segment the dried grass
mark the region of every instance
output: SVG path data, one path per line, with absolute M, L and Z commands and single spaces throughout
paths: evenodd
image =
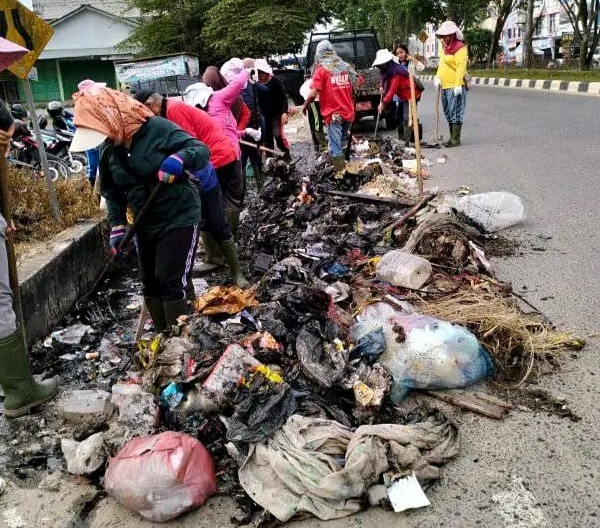
M 59 223 L 55 221 L 51 210 L 46 183 L 44 179 L 36 179 L 30 170 L 9 168 L 9 175 L 11 204 L 13 219 L 17 228 L 16 237 L 17 244 L 46 240 L 53 235 L 85 219 L 97 218 L 101 216 L 98 199 L 94 194 L 89 182 L 85 178 L 77 179 L 60 180 L 55 183 L 57 197 L 61 218 Z
M 533 373 L 541 373 L 549 367 L 555 367 L 558 359 L 566 349 L 581 349 L 586 343 L 571 333 L 557 330 L 547 323 L 537 314 L 523 312 L 516 303 L 495 293 L 474 289 L 470 289 L 434 300 L 422 300 L 416 303 L 419 312 L 464 326 L 473 332 L 492 355 L 499 369 L 499 379 L 511 380 L 520 377 L 519 386 Z

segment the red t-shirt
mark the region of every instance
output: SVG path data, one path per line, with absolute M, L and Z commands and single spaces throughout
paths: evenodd
M 215 168 L 219 168 L 238 159 L 237 152 L 230 139 L 218 122 L 204 111 L 187 105 L 181 101 L 169 100 L 167 103 L 166 118 L 173 122 L 189 134 L 205 144 L 210 149 L 210 160 Z
M 337 74 L 332 74 L 321 66 L 318 66 L 312 78 L 311 87 L 319 91 L 319 95 L 320 109 L 326 124 L 330 124 L 332 113 L 340 114 L 344 120 L 350 122 L 354 120 L 354 110 L 353 89 L 350 77 L 347 71 Z
M 401 101 L 409 101 L 411 98 L 410 83 L 409 78 L 399 74 L 392 77 L 383 100 L 386 104 L 392 102 L 394 95 L 397 95 Z M 420 100 L 421 94 L 422 93 L 415 85 L 415 97 L 417 101 Z

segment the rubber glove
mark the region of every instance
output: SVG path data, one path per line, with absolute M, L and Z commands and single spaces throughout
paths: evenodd
M 463 90 L 462 86 L 458 86 L 460 87 L 454 87 L 453 92 L 454 90 L 454 95 L 458 97 L 458 96 L 462 95 L 462 90 Z
M 158 174 L 158 180 L 168 184 L 172 184 L 181 179 L 184 172 L 183 169 L 183 160 L 179 155 L 173 154 L 166 158 L 161 165 Z
M 442 83 L 441 79 L 439 77 L 435 77 L 434 80 L 434 86 L 436 89 L 441 87 Z
M 126 233 L 126 225 L 119 225 L 111 228 L 111 234 L 110 232 L 109 242 L 111 255 L 115 256 L 126 253 L 122 249 L 119 253 L 119 247 L 121 243 L 125 237 Z
M 206 192 L 213 189 L 219 185 L 218 178 L 214 167 L 211 162 L 208 162 L 206 166 L 202 169 L 194 171 L 188 171 L 188 174 L 191 180 L 196 183 L 200 186 L 200 192 Z
M 259 129 L 250 128 L 246 128 L 245 133 L 249 136 L 255 141 L 260 141 L 260 140 L 262 136 L 262 131 Z

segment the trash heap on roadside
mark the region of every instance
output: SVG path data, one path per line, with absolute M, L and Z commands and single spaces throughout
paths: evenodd
M 147 334 L 138 344 L 123 335 L 120 343 L 103 336 L 98 346 L 88 346 L 84 361 L 79 343 L 90 327 L 69 328 L 50 337 L 48 345 L 78 349 L 66 361 L 87 363 L 87 389 L 66 391 L 59 404 L 63 453 L 69 473 L 101 476 L 108 495 L 148 520 L 163 522 L 202 505 L 215 492 L 235 494 L 241 507 L 232 522 L 259 524 L 273 518 L 282 522 L 308 514 L 324 520 L 348 516 L 374 504 L 398 511 L 429 505 L 425 491 L 442 476 L 442 467 L 459 453 L 460 431 L 440 399 L 497 418 L 505 415 L 511 404 L 490 394 L 476 397 L 446 389 L 464 388 L 489 378 L 512 384 L 555 368 L 561 349 L 583 347 L 583 342 L 557 330 L 539 314 L 521 310 L 508 285 L 497 280 L 485 250 L 495 243 L 493 233 L 525 219 L 520 198 L 507 192 L 445 195 L 430 190 L 420 197 L 414 171 L 414 153 L 391 138 L 358 141 L 356 152 L 342 177 L 333 173 L 322 159 L 311 165 L 274 163 L 264 191 L 247 209 L 239 231 L 240 252 L 256 287 L 250 290 L 198 282 L 194 316 L 181 319 L 172 336 Z M 120 303 L 135 312 L 136 298 Z M 123 350 L 136 346 L 131 358 Z

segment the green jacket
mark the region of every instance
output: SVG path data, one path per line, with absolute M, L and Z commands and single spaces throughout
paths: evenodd
M 204 168 L 208 161 L 210 154 L 208 148 L 202 143 L 189 135 L 172 122 L 160 117 L 151 117 L 136 133 L 129 148 L 107 144 L 102 151 L 99 165 L 101 192 L 107 203 L 108 220 L 111 226 L 126 225 L 126 209 L 129 204 L 136 218 L 157 183 L 157 175 L 162 162 L 169 156 L 176 153 L 184 160 L 184 170 L 194 171 Z M 138 225 L 136 233 L 143 238 L 159 238 L 171 229 L 186 227 L 200 223 L 201 211 L 199 193 L 193 184 L 185 174 L 181 181 L 171 184 L 165 184 Z

